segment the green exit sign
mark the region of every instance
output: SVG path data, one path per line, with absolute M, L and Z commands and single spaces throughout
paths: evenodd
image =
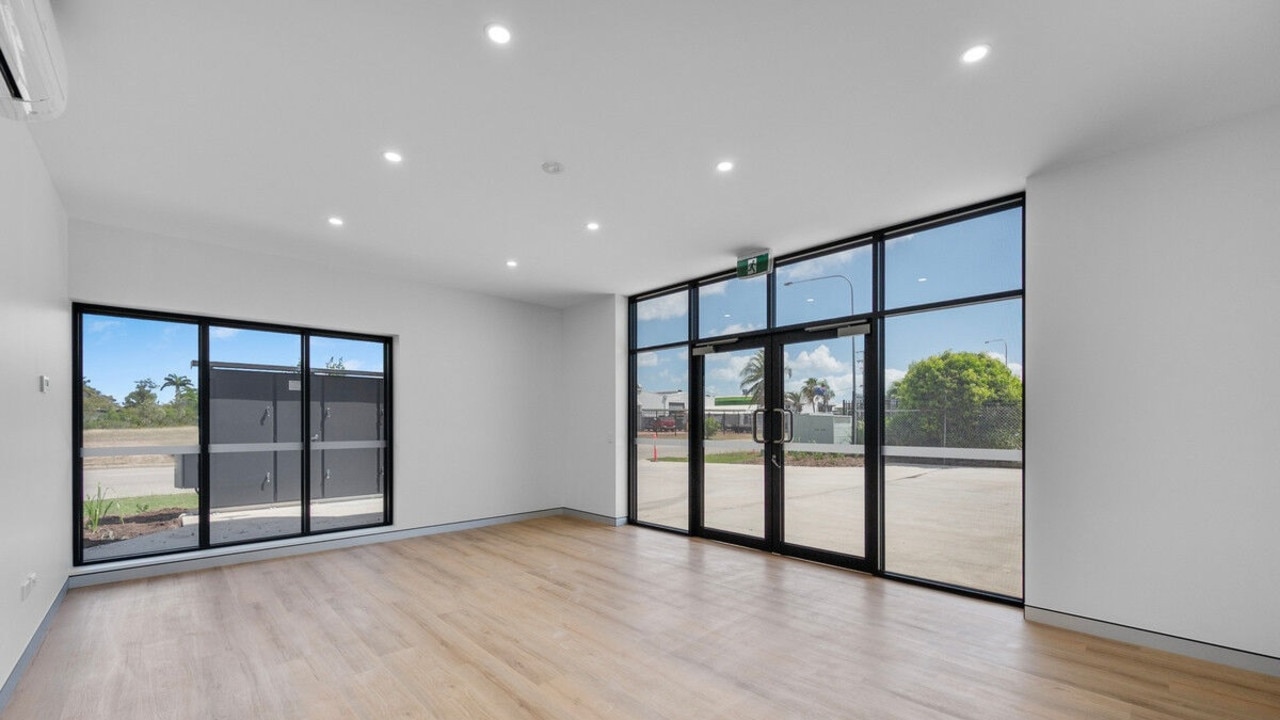
M 770 251 L 765 251 L 757 254 L 740 258 L 737 261 L 737 278 L 746 278 L 767 273 L 772 270 L 772 259 Z

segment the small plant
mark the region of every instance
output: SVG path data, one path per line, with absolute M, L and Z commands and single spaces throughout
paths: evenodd
M 709 416 L 704 417 L 704 436 L 708 438 L 713 437 L 721 431 L 722 427 L 721 423 L 717 418 Z
M 102 486 L 98 484 L 94 498 L 86 497 L 83 505 L 86 526 L 91 533 L 97 531 L 103 517 L 115 506 L 116 501 L 105 497 Z
M 150 503 L 139 503 L 137 506 L 137 513 L 141 514 L 142 513 L 146 513 L 150 508 Z

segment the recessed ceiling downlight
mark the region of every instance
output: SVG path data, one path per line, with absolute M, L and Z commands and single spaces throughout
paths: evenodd
M 723 160 L 718 162 L 716 166 L 716 170 L 722 173 L 726 173 L 732 171 L 734 167 L 734 162 L 727 160 Z
M 393 164 L 400 164 L 403 160 L 403 156 L 399 152 L 392 150 L 388 150 L 383 153 L 383 156 L 386 161 Z
M 492 23 L 485 26 L 485 33 L 489 40 L 495 44 L 504 45 L 509 43 L 512 38 L 512 33 L 506 26 L 496 23 Z
M 989 53 L 991 49 L 989 45 L 981 44 L 972 47 L 965 51 L 962 56 L 963 62 L 970 64 L 975 63 L 985 58 Z
M 586 229 L 590 231 L 598 231 L 600 228 L 600 223 L 593 221 L 586 224 Z
M 514 259 L 506 260 L 506 266 L 509 268 L 515 268 L 518 266 L 518 262 Z
M 328 223 L 332 226 L 337 227 L 342 227 L 345 223 L 343 218 L 336 216 L 332 216 L 328 218 Z

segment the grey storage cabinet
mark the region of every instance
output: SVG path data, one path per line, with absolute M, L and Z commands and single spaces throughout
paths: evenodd
M 316 500 L 380 494 L 384 489 L 385 425 L 384 380 L 380 374 L 336 371 L 331 373 L 314 372 L 311 379 L 312 449 L 311 499 Z
M 301 498 L 302 378 L 295 368 L 267 369 L 215 368 L 210 370 L 209 415 L 210 468 L 210 506 L 215 509 L 296 502 Z
M 302 377 L 295 368 L 262 366 L 248 367 L 215 367 L 210 370 L 209 411 L 211 507 L 217 509 L 297 502 L 301 495 L 301 451 L 304 428 L 301 413 Z M 385 483 L 385 388 L 382 374 L 334 371 L 311 374 L 311 500 L 320 500 L 381 494 Z M 180 455 L 175 470 L 175 487 L 193 489 L 198 486 L 198 455 Z

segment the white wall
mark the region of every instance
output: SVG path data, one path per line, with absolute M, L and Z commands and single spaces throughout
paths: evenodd
M 1273 110 L 1152 147 L 1032 177 L 1028 182 L 1026 309 L 1027 344 L 1026 597 L 1027 605 L 1273 656 L 1280 654 L 1280 390 L 1280 110 Z
M 561 488 L 563 506 L 614 518 L 624 518 L 627 513 L 628 450 L 626 421 L 628 409 L 627 380 L 627 300 L 620 296 L 607 295 L 591 299 L 564 311 L 563 367 L 561 374 L 562 396 L 570 402 L 555 419 L 555 447 L 564 460 Z
M 74 221 L 70 225 L 70 295 L 78 301 L 394 336 L 394 527 L 411 528 L 560 507 L 557 465 L 549 420 L 560 406 L 561 312 L 555 309 L 344 270 L 324 265 Z
M 70 511 L 71 374 L 70 309 L 67 301 L 66 218 L 48 175 L 25 126 L 0 119 L 0 336 L 4 342 L 0 372 L 0 461 L 0 626 L 0 684 L 9 676 L 68 576 L 71 554 Z M 19 587 L 23 578 L 34 571 L 39 579 L 24 601 Z M 39 393 L 38 379 L 42 374 L 51 377 L 49 393 Z

